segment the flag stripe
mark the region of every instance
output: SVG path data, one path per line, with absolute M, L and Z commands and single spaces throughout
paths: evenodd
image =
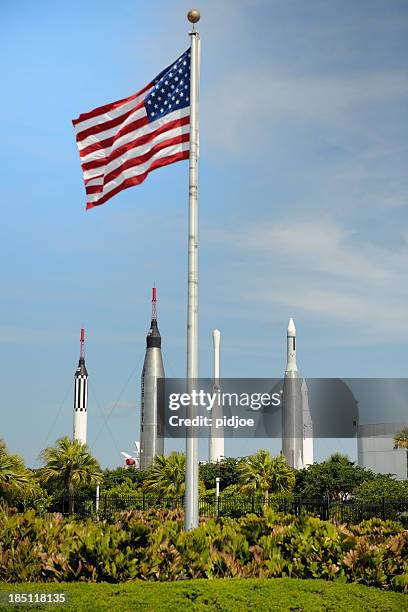
M 175 137 L 164 140 L 161 142 L 157 142 L 153 147 L 149 147 L 147 151 L 144 153 L 135 157 L 128 158 L 115 168 L 113 168 L 110 172 L 106 172 L 102 183 L 101 179 L 97 179 L 100 183 L 100 191 L 102 191 L 102 187 L 107 185 L 121 175 L 123 171 L 136 166 L 143 166 L 159 152 L 171 146 L 178 145 L 189 141 L 189 133 L 185 134 L 181 134 Z M 86 190 L 88 194 L 89 187 L 87 184 Z
M 97 165 L 100 159 L 104 159 L 106 163 L 115 158 L 117 147 L 119 148 L 134 141 L 136 147 L 138 139 L 149 135 L 153 139 L 157 133 L 159 134 L 166 129 L 167 124 L 164 118 L 162 118 L 152 123 L 146 123 L 137 129 L 114 140 L 113 145 L 105 149 L 100 149 L 94 151 L 85 158 L 92 161 L 93 158 Z M 175 121 L 179 121 L 189 123 L 189 108 L 173 112 L 168 115 L 169 123 L 168 127 L 172 127 L 172 125 Z M 104 142 L 102 142 L 100 146 L 103 146 Z M 84 164 L 83 164 L 82 167 L 84 171 Z M 98 145 L 93 145 L 93 148 Z M 104 154 L 104 157 L 99 157 Z
M 128 144 L 126 149 L 121 148 L 121 153 L 117 156 L 115 155 L 107 164 L 105 161 L 105 167 L 104 174 L 107 175 L 112 171 L 119 167 L 127 160 L 131 158 L 138 158 L 145 153 L 152 149 L 152 145 L 150 140 L 147 140 L 148 136 L 146 135 Z M 189 138 L 189 124 L 183 126 L 179 126 L 172 129 L 165 130 L 163 125 L 162 132 L 154 136 L 155 143 L 160 143 L 184 134 Z M 84 180 L 100 176 L 101 172 L 100 166 L 89 170 L 84 170 Z
M 111 118 L 105 122 L 96 124 L 85 129 L 77 133 L 76 138 L 77 142 L 81 142 L 89 136 L 97 134 L 101 132 L 105 132 L 120 125 L 122 125 L 125 120 L 138 111 L 140 106 L 144 106 L 143 98 L 139 103 L 137 107 L 130 110 L 114 118 Z M 116 133 L 115 129 L 112 133 Z
M 107 194 L 96 201 L 88 201 L 86 207 L 88 209 L 98 206 L 104 203 L 121 191 L 130 187 L 141 184 L 147 177 L 149 173 L 153 170 L 178 161 L 188 159 L 189 155 L 189 150 L 183 150 L 176 153 L 172 156 L 156 160 L 149 168 L 149 169 L 142 174 L 128 178 L 120 185 Z
M 88 146 L 84 149 L 81 150 L 78 142 L 78 147 L 80 150 L 80 156 L 85 156 L 98 150 L 106 150 L 110 151 L 112 146 L 115 141 L 116 136 L 119 138 L 127 133 L 137 129 L 146 125 L 149 123 L 147 116 L 144 116 L 139 119 L 133 123 L 129 124 L 126 126 L 128 129 L 123 128 L 123 135 L 121 131 L 120 137 L 118 132 L 115 133 L 108 138 L 100 140 L 98 140 L 98 136 L 90 136 L 88 139 Z
M 126 103 L 138 103 L 138 99 L 142 99 L 148 90 L 152 87 L 152 83 L 150 83 L 140 91 L 128 97 L 113 103 L 107 104 L 97 108 L 89 112 L 81 114 L 77 119 L 72 120 L 74 127 L 92 119 L 96 119 L 98 123 L 104 121 L 103 116 L 106 112 L 116 116 L 115 112 L 119 114 L 123 113 L 123 108 Z
M 120 137 L 120 135 L 125 134 L 147 123 L 148 121 L 146 111 L 143 105 L 143 107 L 137 109 L 130 114 L 124 121 L 120 123 L 120 129 L 116 126 L 112 128 L 104 129 L 104 126 L 97 126 L 99 129 L 98 133 L 88 135 L 77 142 L 81 154 L 88 147 L 98 142 L 104 142 L 108 140 L 110 141 L 110 147 L 116 137 Z
M 103 176 L 105 175 L 102 173 L 97 174 L 93 175 L 86 179 L 84 179 L 85 185 L 102 184 L 103 182 Z
M 114 140 L 111 151 L 113 151 L 125 144 L 137 136 L 141 136 L 145 134 L 153 134 L 157 129 L 162 127 L 173 121 L 187 116 L 189 121 L 190 112 L 188 107 L 180 110 L 169 113 L 166 117 L 162 117 L 151 123 L 148 123 L 144 126 L 133 131 L 127 131 L 117 136 Z
M 127 135 L 121 139 L 122 141 L 118 147 L 119 139 L 113 144 L 109 156 L 92 159 L 88 162 L 83 162 L 81 166 L 84 172 L 84 176 L 86 176 L 87 171 L 103 166 L 120 156 L 131 148 L 143 145 L 152 139 L 157 137 L 164 132 L 174 129 L 178 127 L 189 125 L 189 116 L 184 116 L 164 124 L 155 129 L 156 122 L 153 124 L 149 124 L 143 128 Z
M 189 148 L 189 143 L 182 143 L 169 146 L 156 152 L 151 158 L 136 166 L 124 170 L 113 180 L 103 185 L 103 190 L 98 193 L 93 195 L 88 198 L 88 201 L 94 201 L 107 194 L 113 189 L 120 184 L 127 178 L 141 174 L 143 174 L 150 169 L 150 167 L 156 159 L 172 157 L 174 154 Z
M 158 143 L 152 148 L 150 148 L 142 154 L 137 157 L 131 157 L 125 160 L 108 174 L 100 175 L 90 178 L 86 183 L 86 194 L 103 192 L 104 187 L 120 175 L 123 171 L 135 166 L 147 163 L 149 159 L 153 157 L 160 151 L 174 145 L 180 144 L 184 142 L 188 142 L 188 135 L 184 134 L 173 138 L 167 139 L 160 143 Z
M 109 121 L 118 117 L 124 117 L 137 108 L 144 99 L 145 94 L 136 96 L 136 98 L 126 103 L 122 106 L 107 113 L 103 113 L 97 116 L 79 123 L 75 127 L 76 136 L 77 135 L 86 130 L 94 126 L 101 125 Z

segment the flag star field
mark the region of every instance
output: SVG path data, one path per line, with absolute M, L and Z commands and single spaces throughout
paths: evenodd
M 155 84 L 152 90 L 145 98 L 145 106 L 148 118 L 150 122 L 154 121 L 159 117 L 163 117 L 167 114 L 175 110 L 189 106 L 190 85 L 190 50 L 188 50 L 169 68 L 168 68 L 155 79 Z

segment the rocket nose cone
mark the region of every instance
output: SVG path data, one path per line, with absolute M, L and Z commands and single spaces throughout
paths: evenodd
M 88 375 L 87 370 L 85 365 L 85 361 L 83 357 L 82 356 L 79 360 L 78 366 L 75 374 L 77 375 L 75 376 L 86 376 Z
M 157 320 L 153 319 L 151 322 L 151 326 L 148 332 L 146 339 L 147 344 L 147 348 L 160 348 L 161 346 L 161 337 L 157 324 Z
M 290 318 L 288 325 L 287 331 L 287 335 L 290 336 L 295 336 L 296 334 L 296 329 L 293 318 Z

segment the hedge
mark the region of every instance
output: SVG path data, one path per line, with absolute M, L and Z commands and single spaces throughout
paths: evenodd
M 238 519 L 202 519 L 198 528 L 188 533 L 183 532 L 183 517 L 181 511 L 151 511 L 147 513 L 132 511 L 120 513 L 113 522 L 91 520 L 80 522 L 55 514 L 47 518 L 36 516 L 34 512 L 0 514 L 0 582 L 68 582 L 83 581 L 116 583 L 131 580 L 172 581 L 196 578 L 272 578 L 276 577 L 315 578 L 353 582 L 394 590 L 408 590 L 408 533 L 399 523 L 374 519 L 352 526 L 335 524 L 309 516 L 278 515 L 269 509 L 260 517 L 252 514 Z

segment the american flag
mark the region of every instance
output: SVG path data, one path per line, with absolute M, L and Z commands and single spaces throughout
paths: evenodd
M 124 189 L 142 183 L 150 172 L 155 169 L 189 157 L 190 103 L 190 48 L 172 64 L 164 70 L 139 92 L 129 97 L 82 114 L 78 118 L 73 120 L 80 157 L 87 197 L 86 208 L 89 209 L 102 204 Z

